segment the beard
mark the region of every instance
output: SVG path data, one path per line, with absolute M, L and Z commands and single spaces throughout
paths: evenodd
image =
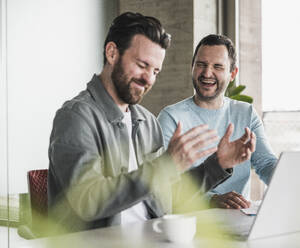
M 220 84 L 219 80 L 217 79 L 212 79 L 214 80 L 217 87 L 215 91 L 212 95 L 204 95 L 201 91 L 201 82 L 204 78 L 203 76 L 199 76 L 197 80 L 194 78 L 192 78 L 194 88 L 196 92 L 198 99 L 202 101 L 208 102 L 212 101 L 218 97 L 223 93 L 225 85 L 225 83 Z M 202 90 L 203 92 L 203 89 Z
M 116 64 L 113 70 L 111 75 L 112 81 L 115 87 L 118 97 L 124 102 L 128 104 L 136 104 L 140 102 L 145 94 L 149 91 L 151 87 L 147 86 L 147 82 L 143 79 L 131 78 L 125 73 L 124 68 L 122 64 L 122 57 L 121 57 Z M 140 85 L 144 86 L 144 90 L 138 89 L 136 88 L 131 84 L 135 82 Z

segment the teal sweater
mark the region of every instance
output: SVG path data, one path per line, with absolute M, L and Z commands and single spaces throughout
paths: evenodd
M 241 194 L 248 199 L 250 199 L 250 173 L 251 165 L 262 180 L 267 184 L 268 183 L 277 159 L 272 151 L 265 135 L 262 122 L 252 105 L 247 103 L 234 100 L 225 97 L 223 105 L 220 109 L 213 110 L 202 108 L 195 104 L 192 96 L 182 101 L 164 108 L 159 114 L 158 119 L 162 128 L 164 137 L 164 144 L 166 148 L 180 120 L 183 125 L 183 133 L 196 126 L 205 123 L 209 125 L 209 129 L 216 129 L 219 136 L 221 139 L 225 133 L 229 123 L 234 123 L 234 132 L 230 140 L 240 138 L 244 133 L 245 127 L 249 127 L 251 131 L 255 132 L 257 138 L 256 151 L 252 154 L 251 159 L 238 165 L 234 168 L 232 177 L 227 180 L 208 193 L 209 195 L 216 194 L 223 194 L 231 191 L 235 191 Z M 207 158 L 205 157 L 196 162 L 193 166 L 199 166 Z M 211 146 L 216 146 L 218 142 Z

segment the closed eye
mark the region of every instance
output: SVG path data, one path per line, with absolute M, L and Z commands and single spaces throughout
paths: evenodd
M 224 68 L 224 66 L 220 64 L 215 64 L 214 67 L 218 70 L 223 70 Z
M 139 67 L 143 69 L 146 68 L 147 65 L 143 63 L 139 62 L 137 63 L 138 67 Z

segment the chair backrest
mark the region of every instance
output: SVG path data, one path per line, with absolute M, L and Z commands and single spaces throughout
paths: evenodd
M 36 217 L 44 218 L 47 217 L 48 211 L 48 201 L 47 190 L 48 170 L 46 169 L 41 169 L 39 170 L 32 170 L 28 172 L 28 181 L 30 200 L 31 204 L 32 218 L 33 226 L 35 221 Z

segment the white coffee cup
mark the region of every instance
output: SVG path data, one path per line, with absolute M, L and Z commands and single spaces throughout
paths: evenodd
M 161 218 L 154 221 L 152 227 L 153 225 L 153 230 L 158 233 L 163 233 L 168 240 L 172 242 L 183 243 L 187 243 L 192 241 L 196 232 L 196 216 L 174 215 L 166 215 Z

